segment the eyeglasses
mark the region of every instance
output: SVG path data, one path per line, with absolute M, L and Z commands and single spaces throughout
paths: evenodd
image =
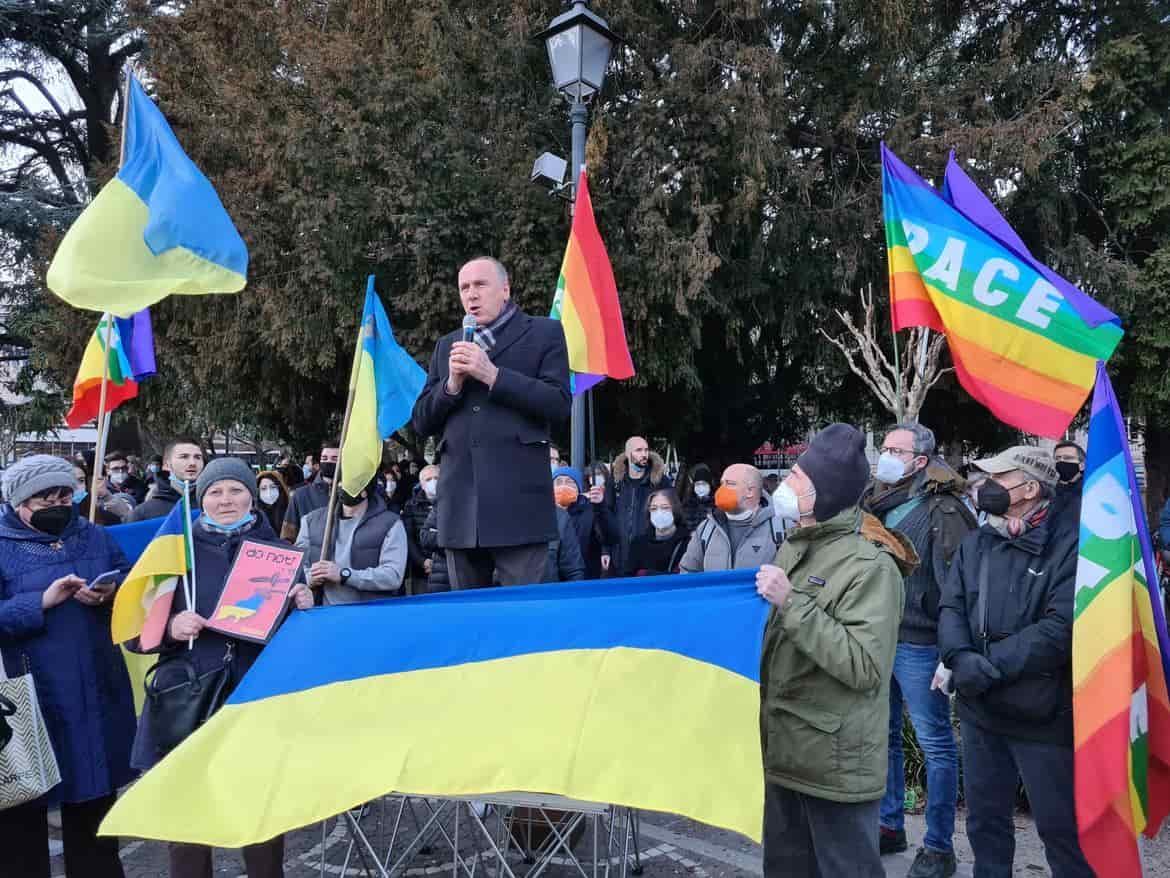
M 888 453 L 899 457 L 908 456 L 913 457 L 916 453 L 912 450 L 893 447 L 882 447 L 879 453 Z

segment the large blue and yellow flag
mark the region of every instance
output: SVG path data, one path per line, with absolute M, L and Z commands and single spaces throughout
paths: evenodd
M 396 341 L 388 318 L 375 290 L 374 275 L 369 275 L 362 321 L 360 343 L 356 348 L 350 387 L 354 397 L 350 419 L 341 447 L 341 488 L 352 495 L 359 495 L 376 473 L 382 457 L 382 442 L 410 419 L 413 407 L 425 383 L 426 373 Z
M 722 573 L 492 589 L 316 609 L 292 614 L 220 712 L 142 778 L 118 801 L 101 828 L 104 833 L 238 848 L 323 819 L 391 791 L 429 796 L 472 795 L 519 790 L 677 813 L 759 839 L 764 791 L 758 718 L 760 653 L 768 606 L 754 591 L 754 569 Z
M 131 75 L 125 121 L 123 161 L 119 171 L 75 221 L 58 248 L 46 277 L 49 288 L 72 306 L 127 317 L 173 293 L 193 295 L 238 292 L 245 287 L 248 251 L 209 181 L 186 155 L 163 115 Z

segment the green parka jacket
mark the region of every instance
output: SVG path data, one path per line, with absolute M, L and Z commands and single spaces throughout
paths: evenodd
M 761 669 L 761 741 L 766 781 L 795 791 L 833 801 L 860 802 L 881 798 L 886 785 L 889 699 L 889 687 L 904 599 L 903 578 L 919 561 L 911 544 L 902 534 L 885 529 L 877 519 L 854 506 L 821 524 L 791 531 L 776 555 L 775 564 L 785 570 L 793 586 L 782 607 L 773 608 L 766 627 Z

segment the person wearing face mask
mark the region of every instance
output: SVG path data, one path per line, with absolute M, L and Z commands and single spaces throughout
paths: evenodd
M 282 475 L 276 470 L 265 470 L 257 473 L 258 497 L 257 508 L 267 519 L 274 532 L 279 532 L 287 510 L 289 495 Z
M 227 666 L 225 697 L 231 694 L 265 648 L 265 644 L 233 638 L 206 626 L 217 606 L 239 550 L 245 540 L 280 546 L 266 516 L 256 514 L 257 480 L 250 466 L 240 458 L 223 457 L 209 461 L 197 480 L 196 501 L 201 513 L 190 529 L 196 575 L 193 607 L 188 605 L 183 588 L 175 590 L 162 644 L 153 651 L 161 655 L 153 680 L 161 689 L 180 684 L 191 664 L 199 677 Z M 283 875 L 284 835 L 242 849 L 245 870 L 249 878 L 276 878 Z M 212 875 L 212 849 L 202 845 L 171 842 L 168 849 L 170 874 L 174 878 Z M 166 755 L 154 734 L 153 701 L 147 699 L 133 743 L 132 765 L 146 771 Z M 303 583 L 298 583 L 289 591 L 289 603 L 299 611 L 313 607 L 313 595 Z
M 681 559 L 690 537 L 680 501 L 672 488 L 652 492 L 647 500 L 645 532 L 636 538 L 631 545 L 622 572 L 624 576 L 661 575 L 678 573 Z
M 585 579 L 585 563 L 582 556 L 578 537 L 569 514 L 565 508 L 558 504 L 556 511 L 558 530 L 558 539 L 549 542 L 546 565 L 543 582 L 579 581 Z
M 974 465 L 990 475 L 979 489 L 978 505 L 988 516 L 985 524 L 966 538 L 956 554 L 943 587 L 938 636 L 942 659 L 952 671 L 961 733 L 968 838 L 975 856 L 976 876 L 1011 876 L 1015 843 L 1013 818 L 1017 787 L 1022 779 L 1053 878 L 1089 878 L 1094 874 L 1081 852 L 1075 811 L 1072 694 L 1072 625 L 1078 561 L 1078 531 L 1053 520 L 1050 502 L 1058 476 L 1050 453 L 1035 446 L 1016 446 Z
M 403 594 L 408 558 L 408 542 L 405 528 L 399 516 L 388 508 L 374 480 L 355 497 L 339 488 L 339 509 L 332 536 L 333 542 L 329 556 L 332 560 L 322 560 L 326 508 L 314 510 L 303 517 L 295 546 L 306 551 L 305 563 L 309 564 L 309 584 L 315 588 L 323 588 L 323 604 L 328 605 L 349 604 L 395 596 Z
M 105 458 L 106 487 L 110 494 L 120 494 L 125 496 L 134 507 L 140 504 L 145 500 L 147 487 L 144 481 L 132 473 L 128 455 L 121 451 L 112 451 Z
M 300 530 L 302 518 L 310 512 L 327 507 L 340 453 L 339 443 L 335 440 L 327 440 L 322 445 L 319 456 L 320 463 L 313 479 L 294 491 L 290 499 L 280 533 L 281 538 L 291 542 L 295 541 Z
M 89 472 L 82 459 L 78 458 L 72 463 L 75 480 L 73 502 L 79 517 L 89 519 L 94 498 L 89 491 L 92 484 Z M 97 502 L 97 513 L 94 523 L 106 526 L 122 524 L 131 516 L 134 508 L 116 500 L 110 503 L 104 502 L 111 496 L 105 491 L 105 482 L 99 482 L 98 489 L 103 495 Z
M 163 456 L 156 454 L 151 456 L 146 467 L 146 481 L 148 486 L 152 486 L 165 466 Z
M 147 499 L 134 510 L 133 520 L 138 521 L 165 517 L 181 499 L 185 483 L 191 498 L 191 506 L 195 506 L 194 496 L 196 481 L 204 466 L 205 457 L 202 447 L 198 441 L 190 437 L 176 437 L 166 444 L 163 456 L 163 467 Z
M 632 436 L 626 441 L 624 453 L 614 460 L 612 471 L 614 487 L 614 509 L 618 537 L 613 547 L 613 565 L 620 570 L 628 569 L 630 548 L 634 540 L 651 532 L 646 511 L 649 498 L 654 491 L 673 487 L 673 481 L 666 472 L 664 461 L 657 453 L 650 451 L 646 440 L 639 436 Z
M 681 496 L 688 530 L 693 534 L 715 508 L 713 480 L 710 468 L 704 463 L 698 463 L 689 470 Z
M 890 682 L 904 597 L 903 578 L 918 562 L 911 542 L 862 511 L 859 500 L 870 478 L 865 436 L 850 425 L 832 424 L 817 434 L 773 495 L 774 513 L 789 530 L 773 564 L 762 566 L 757 576 L 757 592 L 772 605 L 765 631 L 761 668 L 761 740 L 765 778 L 764 875 L 884 877 L 876 828 L 886 783 Z
M 425 593 L 431 565 L 426 562 L 431 561 L 431 553 L 423 549 L 420 539 L 425 524 L 432 511 L 436 497 L 440 468 L 435 465 L 427 465 L 420 471 L 418 484 L 414 488 L 410 498 L 403 507 L 401 515 L 408 541 L 409 566 L 412 589 L 410 593 Z
M 863 498 L 863 508 L 878 518 L 887 529 L 898 530 L 912 542 L 921 562 L 905 579 L 905 599 L 890 689 L 889 768 L 880 819 L 880 850 L 883 855 L 908 849 L 904 825 L 904 799 L 903 712 L 908 711 L 918 742 L 924 752 L 929 791 L 925 837 L 907 878 L 948 878 L 957 870 L 953 838 L 959 776 L 957 747 L 951 722 L 950 700 L 940 687 L 947 673 L 940 673 L 937 639 L 938 616 L 942 582 L 959 544 L 975 528 L 975 518 L 964 502 L 964 480 L 934 455 L 936 446 L 933 431 L 919 423 L 906 423 L 893 426 L 884 437 L 874 479 Z
M 594 484 L 584 491 L 585 479 L 575 467 L 559 467 L 553 474 L 554 495 L 557 505 L 566 511 L 572 526 L 584 564 L 586 579 L 600 579 L 604 572 L 602 561 L 616 537 L 613 526 L 612 515 L 606 501 L 604 478 L 600 479 L 601 484 Z
M 1065 527 L 1069 527 L 1079 532 L 1081 512 L 1081 499 L 1086 456 L 1084 449 L 1074 442 L 1063 441 L 1056 444 L 1053 451 L 1054 464 L 1058 478 L 1053 494 L 1051 509 L 1052 518 Z
M 753 568 L 772 560 L 783 537 L 783 530 L 778 525 L 768 502 L 762 495 L 763 477 L 757 468 L 744 464 L 736 464 L 726 468 L 715 496 L 715 508 L 693 533 L 680 564 L 680 573 L 691 573 Z
M 96 829 L 115 800 L 115 792 L 133 779 L 129 747 L 134 735 L 134 703 L 125 662 L 109 635 L 114 586 L 86 587 L 99 575 L 115 569 L 120 583 L 130 566 L 108 531 L 79 517 L 72 502 L 77 482 L 72 463 L 49 455 L 28 455 L 9 467 L 2 476 L 6 505 L 0 508 L 0 660 L 11 678 L 31 672 L 62 781 L 42 799 L 0 811 L 0 874 L 46 878 L 50 875 L 47 808 L 60 806 L 65 848 L 65 875 L 72 877 L 122 878 L 117 839 L 96 837 Z

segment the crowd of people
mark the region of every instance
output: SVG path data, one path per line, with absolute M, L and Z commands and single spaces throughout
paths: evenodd
M 862 432 L 836 423 L 819 432 L 782 480 L 741 462 L 716 472 L 705 463 L 692 464 L 676 486 L 661 457 L 636 435 L 611 462 L 568 462 L 551 442 L 551 429 L 566 418 L 570 399 L 565 341 L 558 323 L 522 313 L 510 299 L 507 272 L 492 258 L 467 262 L 459 276 L 461 304 L 476 323 L 472 341 L 459 331 L 439 340 L 413 416 L 416 431 L 438 439 L 434 461 L 391 461 L 355 496 L 336 485 L 341 446 L 329 440 L 297 466 L 288 455 L 261 472 L 233 457 L 209 459 L 198 441 L 179 436 L 146 465 L 118 451 L 106 456 L 96 496 L 90 497 L 92 460 L 29 455 L 4 472 L 0 526 L 0 652 L 9 675 L 32 673 L 64 781 L 45 798 L 0 812 L 6 859 L 20 876 L 49 876 L 46 809 L 61 805 L 67 875 L 122 876 L 115 842 L 95 834 L 119 787 L 159 760 L 185 734 L 147 708 L 136 722 L 125 665 L 109 636 L 113 585 L 91 586 L 96 575 L 129 566 L 103 524 L 161 518 L 185 500 L 198 515 L 192 528 L 198 578 L 193 605 L 177 591 L 153 676 L 163 689 L 192 673 L 229 693 L 264 647 L 235 640 L 206 627 L 241 539 L 291 543 L 305 551 L 304 581 L 291 594 L 296 609 L 450 590 L 604 578 L 757 569 L 757 591 L 772 606 L 762 649 L 760 722 L 765 786 L 764 863 L 766 876 L 884 875 L 880 855 L 906 850 L 903 727 L 907 714 L 926 759 L 926 828 L 910 878 L 946 878 L 957 871 L 953 843 L 960 762 L 977 878 L 1012 875 L 1016 793 L 1021 779 L 1055 878 L 1092 876 L 1079 847 L 1074 807 L 1071 684 L 1072 609 L 1084 450 L 1066 441 L 1051 452 L 1023 445 L 974 462 L 963 476 L 938 456 L 933 432 L 919 423 L 898 424 L 885 433 L 873 468 Z M 244 850 L 250 877 L 282 875 L 280 838 Z M 171 875 L 210 876 L 209 849 L 172 844 Z M 331 495 L 338 500 L 332 527 L 326 526 Z

